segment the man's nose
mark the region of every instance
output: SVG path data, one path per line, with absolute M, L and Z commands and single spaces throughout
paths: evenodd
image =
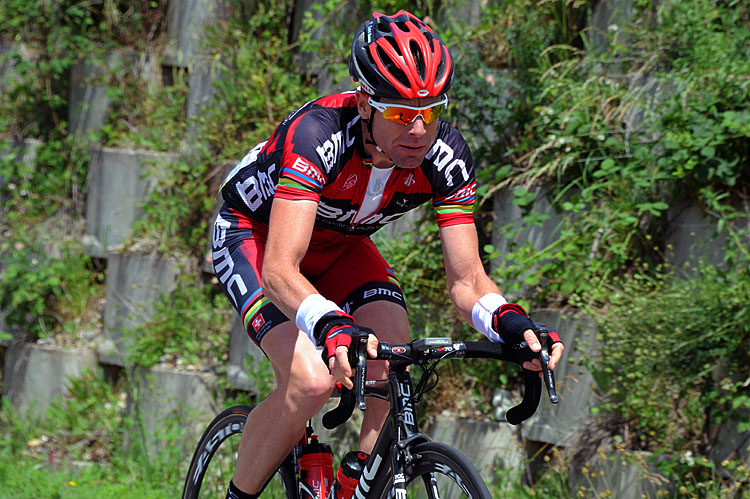
M 421 135 L 425 133 L 426 129 L 426 125 L 423 118 L 420 113 L 409 125 L 409 134 L 416 134 Z

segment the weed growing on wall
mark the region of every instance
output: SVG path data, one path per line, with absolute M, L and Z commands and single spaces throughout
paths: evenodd
M 221 370 L 227 359 L 229 348 L 229 334 L 233 311 L 218 287 L 209 283 L 203 284 L 196 282 L 196 278 L 186 273 L 179 278 L 174 291 L 154 303 L 154 309 L 150 319 L 134 330 L 126 332 L 126 337 L 133 339 L 127 355 L 128 361 L 144 367 L 149 367 L 160 363 L 173 366 L 217 370 Z
M 67 127 L 67 113 L 70 84 L 69 71 L 81 55 L 97 58 L 116 45 L 127 45 L 142 48 L 155 41 L 164 33 L 166 2 L 158 0 L 127 5 L 109 1 L 84 3 L 68 0 L 52 2 L 28 2 L 20 0 L 9 0 L 0 4 L 0 41 L 15 44 L 8 56 L 13 63 L 15 73 L 7 87 L 0 95 L 0 114 L 10 117 L 10 126 L 6 130 L 16 136 L 44 139 L 51 130 Z
M 589 366 L 600 388 L 610 399 L 602 405 L 602 410 L 617 413 L 618 431 L 629 447 L 647 450 L 703 450 L 702 434 L 707 427 L 731 420 L 748 397 L 747 388 L 742 386 L 750 375 L 750 364 L 746 354 L 750 339 L 750 273 L 747 268 L 727 272 L 714 267 L 701 267 L 689 280 L 673 279 L 669 274 L 652 278 L 639 274 L 614 286 L 607 309 L 600 322 L 600 360 Z M 741 401 L 733 407 L 731 400 Z
M 3 256 L 3 270 L 0 274 L 0 301 L 6 314 L 5 321 L 9 327 L 25 331 L 33 336 L 47 336 L 65 330 L 70 330 L 87 315 L 94 299 L 101 293 L 102 274 L 92 259 L 84 254 L 76 235 L 82 233 L 80 218 L 83 207 L 83 188 L 89 155 L 72 136 L 59 138 L 37 145 L 33 143 L 9 148 L 9 153 L 0 159 L 0 178 L 8 180 L 0 184 L 0 198 L 3 202 L 0 224 L 0 252 Z
M 124 61 L 120 61 L 114 68 L 109 68 L 107 78 L 110 86 L 108 92 L 111 102 L 111 110 L 101 131 L 101 141 L 105 146 L 160 151 L 174 151 L 181 150 L 188 124 L 187 113 L 188 84 L 188 71 L 180 68 L 171 68 L 168 78 L 169 84 L 150 81 L 143 75 L 136 74 L 128 64 L 134 64 L 133 58 L 123 53 Z
M 251 13 L 244 1 L 234 0 L 228 3 L 232 13 L 226 22 L 208 30 L 207 49 L 216 57 L 220 77 L 215 84 L 216 94 L 211 104 L 206 107 L 199 120 L 202 131 L 202 137 L 211 151 L 216 151 L 215 159 L 240 159 L 256 144 L 268 138 L 273 130 L 283 118 L 297 107 L 315 96 L 315 89 L 306 84 L 295 59 L 295 48 L 288 43 L 287 28 L 292 5 L 288 2 L 263 1 L 253 7 Z M 259 11 L 264 12 L 261 16 L 253 14 Z
M 747 192 L 750 169 L 748 146 L 750 134 L 750 94 L 747 9 L 719 6 L 703 0 L 688 0 L 658 6 L 656 20 L 646 25 L 640 16 L 628 30 L 627 45 L 614 39 L 605 55 L 590 54 L 571 46 L 551 47 L 544 52 L 552 56 L 538 77 L 539 92 L 534 101 L 532 118 L 520 135 L 518 151 L 524 151 L 513 166 L 521 172 L 512 179 L 525 190 L 516 191 L 521 198 L 536 181 L 552 182 L 556 185 L 550 197 L 562 215 L 561 237 L 542 252 L 548 261 L 536 269 L 531 284 L 539 283 L 543 299 L 561 298 L 576 306 L 591 300 L 606 300 L 608 280 L 636 269 L 644 270 L 665 260 L 665 230 L 674 213 L 669 209 L 690 201 L 705 205 L 719 220 L 719 230 L 738 232 L 737 216 L 747 216 L 747 208 L 738 202 Z M 504 282 L 520 278 L 529 267 L 500 269 Z M 516 262 L 528 261 L 529 247 L 521 246 L 511 259 Z M 697 48 L 719 47 L 716 52 Z

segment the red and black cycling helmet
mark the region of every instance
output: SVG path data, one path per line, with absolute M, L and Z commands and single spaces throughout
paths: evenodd
M 451 58 L 448 49 L 432 29 L 406 10 L 401 10 L 396 14 L 390 17 L 374 11 L 371 19 L 361 25 L 354 36 L 349 64 L 350 74 L 365 92 L 373 96 L 400 99 L 409 99 L 440 96 L 448 91 L 452 84 L 454 75 Z

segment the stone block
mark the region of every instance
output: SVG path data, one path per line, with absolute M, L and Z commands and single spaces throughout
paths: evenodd
M 335 15 L 323 19 L 324 15 L 316 9 L 319 2 L 312 0 L 296 0 L 290 28 L 292 42 L 298 41 L 300 33 L 305 27 L 304 20 L 310 14 L 316 22 L 325 22 L 329 29 L 335 30 L 336 28 L 349 30 L 367 20 L 359 16 L 360 9 L 354 0 L 347 0 L 339 4 Z M 330 61 L 321 59 L 313 52 L 296 51 L 295 55 L 300 72 L 313 76 L 317 79 L 316 87 L 318 95 L 323 95 L 351 90 L 357 86 L 347 74 L 337 81 L 335 74 L 330 70 L 331 66 Z M 325 36 L 325 31 L 321 29 L 314 29 L 309 34 L 313 41 L 322 41 Z
M 227 17 L 226 7 L 221 0 L 175 0 L 168 3 L 167 12 L 167 29 L 166 44 L 162 55 L 167 65 L 188 68 L 193 58 L 201 52 L 201 44 L 204 36 L 203 29 Z
M 634 11 L 631 0 L 604 0 L 596 3 L 591 11 L 589 22 L 589 30 L 586 35 L 588 40 L 587 49 L 593 54 L 599 54 L 605 51 L 609 46 L 609 38 L 616 35 L 628 22 L 632 18 Z
M 72 66 L 70 76 L 71 85 L 70 92 L 68 118 L 69 134 L 81 136 L 89 136 L 89 134 L 98 134 L 103 126 L 109 111 L 110 100 L 107 94 L 107 87 L 101 83 L 106 77 L 106 67 L 89 60 L 83 59 Z
M 201 112 L 205 105 L 209 103 L 216 93 L 216 89 L 214 83 L 219 80 L 220 76 L 219 60 L 211 57 L 199 56 L 195 56 L 189 69 L 188 80 L 187 115 L 188 122 L 187 139 L 187 145 L 198 143 L 200 138 L 201 132 L 200 122 Z
M 4 365 L 3 382 L 3 392 L 20 413 L 25 414 L 30 410 L 43 414 L 55 398 L 67 395 L 70 384 L 70 378 L 79 378 L 85 369 L 96 370 L 98 366 L 96 355 L 93 350 L 83 349 L 74 350 L 35 344 L 14 342 L 7 349 Z
M 525 440 L 548 443 L 559 446 L 572 445 L 580 433 L 586 430 L 587 424 L 591 417 L 590 410 L 599 404 L 593 376 L 584 366 L 572 363 L 571 359 L 581 357 L 582 351 L 592 359 L 596 348 L 596 326 L 593 320 L 584 316 L 566 316 L 560 311 L 532 311 L 531 316 L 535 321 L 543 323 L 557 330 L 565 344 L 566 350 L 560 363 L 555 371 L 556 387 L 561 401 L 557 404 L 551 404 L 545 390 L 537 413 L 522 425 L 521 432 Z
M 17 140 L 9 140 L 0 142 L 0 157 L 11 156 L 11 161 L 20 162 L 28 168 L 35 168 L 38 150 L 43 145 L 42 141 L 35 139 L 24 139 L 23 141 Z M 13 179 L 6 179 L 0 176 L 0 187 L 6 187 L 13 188 Z M 0 191 L 0 220 L 2 219 L 3 207 L 6 200 Z
M 27 46 L 23 44 L 0 42 L 0 90 L 4 90 L 10 86 L 11 82 L 17 79 L 18 75 L 15 69 L 18 60 L 27 61 L 36 61 L 38 58 L 38 54 Z
M 711 441 L 708 455 L 719 467 L 724 460 L 735 461 L 739 461 L 747 467 L 750 467 L 750 431 L 739 431 L 739 423 L 750 421 L 750 410 L 743 408 L 738 408 L 729 420 L 719 424 Z
M 107 94 L 108 90 L 107 83 L 114 74 L 119 78 L 131 78 L 138 81 L 139 87 L 150 92 L 158 82 L 160 85 L 161 73 L 157 56 L 148 52 L 138 53 L 127 50 L 115 50 L 109 52 L 106 62 L 86 57 L 80 59 L 71 67 L 70 80 L 71 84 L 69 101 L 68 124 L 70 134 L 87 137 L 98 134 L 107 120 L 111 102 Z
M 176 154 L 139 150 L 104 148 L 92 151 L 92 158 L 87 179 L 88 189 L 86 200 L 86 228 L 83 240 L 84 247 L 89 254 L 98 257 L 106 257 L 109 251 L 122 248 L 125 241 L 131 235 L 133 225 L 142 215 L 141 205 L 158 182 L 158 172 L 169 167 L 177 158 Z
M 127 447 L 134 445 L 133 440 L 137 437 L 150 453 L 154 453 L 175 442 L 169 442 L 165 438 L 170 432 L 182 428 L 188 430 L 183 442 L 186 452 L 193 449 L 204 429 L 207 421 L 211 421 L 220 409 L 216 402 L 217 380 L 213 374 L 156 368 L 147 369 L 138 367 L 129 370 L 130 387 L 126 408 L 126 415 L 135 419 L 140 434 L 130 433 L 126 441 Z
M 726 233 L 717 234 L 717 219 L 712 219 L 698 207 L 692 204 L 684 204 L 670 209 L 668 213 L 668 231 L 666 236 L 667 250 L 667 261 L 684 276 L 690 276 L 690 268 L 702 261 L 711 265 L 719 265 L 723 263 L 724 257 L 724 247 L 726 243 Z
M 496 479 L 498 471 L 502 470 L 507 478 L 518 480 L 524 470 L 526 457 L 523 445 L 519 438 L 519 433 L 517 429 L 505 423 L 500 423 L 493 421 L 481 421 L 462 418 L 456 419 L 441 416 L 437 418 L 427 427 L 425 432 L 432 440 L 442 442 L 456 448 L 472 462 L 488 484 Z
M 538 187 L 530 187 L 528 191 L 536 193 L 536 197 L 531 208 L 531 213 L 539 220 L 539 224 L 527 223 L 523 219 L 526 214 L 521 207 L 513 203 L 515 197 L 511 189 L 503 189 L 494 196 L 493 203 L 493 218 L 492 243 L 495 250 L 499 252 L 501 256 L 491 263 L 491 268 L 495 270 L 514 263 L 506 257 L 507 253 L 518 247 L 530 243 L 535 250 L 542 250 L 558 239 L 559 235 L 559 226 L 562 220 L 561 216 L 549 201 L 545 189 Z M 497 283 L 502 290 L 511 289 L 511 284 L 518 282 L 522 283 L 518 295 L 523 297 L 529 291 L 529 287 L 523 283 L 525 272 L 521 277 L 508 282 Z M 543 261 L 536 264 L 541 265 Z
M 180 273 L 181 262 L 173 258 L 163 258 L 153 254 L 131 253 L 116 253 L 109 256 L 105 287 L 106 304 L 104 310 L 102 338 L 98 348 L 100 362 L 123 367 L 127 365 L 127 353 L 131 343 L 127 336 L 128 332 L 150 320 L 153 312 L 153 304 L 163 296 L 173 292 L 176 280 Z

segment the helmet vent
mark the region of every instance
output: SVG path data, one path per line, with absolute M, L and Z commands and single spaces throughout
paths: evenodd
M 404 85 L 409 86 L 409 80 L 406 74 L 397 66 L 394 63 L 390 62 L 390 58 L 386 52 L 382 48 L 378 46 L 377 48 L 378 54 L 381 60 L 385 61 L 386 68 L 392 75 L 395 78 Z M 389 39 L 388 40 L 391 44 L 395 46 L 395 42 Z
M 409 28 L 407 26 L 406 22 L 396 22 L 395 24 L 398 29 L 404 32 L 409 32 Z
M 391 28 L 390 23 L 385 20 L 381 19 L 377 20 L 376 30 L 382 33 L 388 33 L 393 32 Z
M 423 54 L 420 49 L 419 44 L 415 41 L 410 41 L 409 47 L 415 62 L 417 71 L 421 78 L 425 79 L 426 67 Z

